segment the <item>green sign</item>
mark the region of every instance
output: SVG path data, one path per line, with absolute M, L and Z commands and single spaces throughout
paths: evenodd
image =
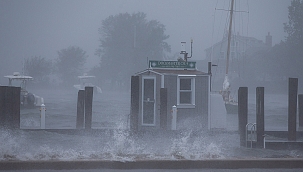
M 195 69 L 196 67 L 196 62 L 192 62 L 178 61 L 156 61 L 152 60 L 148 62 L 150 63 L 149 64 L 150 68 L 178 68 Z

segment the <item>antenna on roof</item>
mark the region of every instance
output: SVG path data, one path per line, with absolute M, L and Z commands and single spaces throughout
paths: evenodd
M 148 68 L 147 66 L 148 70 L 150 68 L 148 56 L 147 58 L 147 64 Z
M 191 39 L 191 56 L 187 56 L 188 54 L 186 51 L 186 42 L 181 42 L 181 53 L 179 53 L 184 55 L 184 61 L 188 62 L 187 61 L 187 59 L 192 57 L 192 49 L 193 39 Z

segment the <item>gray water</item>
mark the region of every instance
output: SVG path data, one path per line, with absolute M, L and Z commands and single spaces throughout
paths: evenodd
M 0 151 L 0 161 L 19 160 L 23 161 L 40 160 L 109 160 L 128 161 L 157 159 L 164 160 L 168 160 L 187 159 L 192 160 L 215 159 L 223 159 L 238 158 L 242 159 L 279 157 L 280 158 L 303 158 L 303 152 L 299 150 L 280 150 L 254 149 L 244 148 L 239 146 L 239 135 L 235 132 L 237 129 L 237 115 L 228 115 L 228 132 L 220 132 L 212 133 L 192 130 L 190 126 L 188 130 L 183 130 L 171 135 L 167 133 L 147 134 L 142 134 L 138 136 L 132 136 L 128 131 L 128 117 L 130 110 L 130 92 L 105 92 L 94 96 L 93 107 L 93 119 L 92 128 L 96 129 L 105 128 L 114 128 L 118 130 L 107 131 L 93 134 L 63 134 L 52 132 L 35 130 L 27 131 L 22 130 L 14 131 L 3 129 L 0 130 L 0 138 L 1 142 Z M 76 125 L 77 90 L 71 89 L 62 91 L 55 90 L 39 91 L 35 92 L 40 96 L 44 97 L 46 108 L 46 129 L 74 129 Z M 265 130 L 287 130 L 287 95 L 265 95 Z M 20 124 L 22 129 L 36 129 L 40 128 L 40 114 L 39 109 L 21 110 L 21 122 Z M 249 122 L 255 123 L 255 95 L 249 95 Z

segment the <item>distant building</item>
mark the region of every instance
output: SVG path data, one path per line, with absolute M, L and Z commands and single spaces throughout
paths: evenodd
M 262 50 L 272 47 L 272 37 L 269 32 L 265 39 L 265 43 L 261 40 L 251 37 L 242 36 L 238 34 L 233 34 L 231 37 L 229 63 L 229 68 L 228 73 L 230 81 L 231 80 L 239 78 L 245 67 L 245 61 L 247 57 L 256 52 Z M 216 43 L 212 46 L 206 49 L 205 48 L 206 57 L 206 61 L 210 61 L 215 64 L 219 66 L 213 67 L 212 72 L 213 76 L 212 78 L 213 82 L 223 82 L 226 71 L 227 46 L 227 35 L 226 33 L 221 41 Z

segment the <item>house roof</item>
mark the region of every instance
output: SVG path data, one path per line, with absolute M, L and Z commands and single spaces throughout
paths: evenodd
M 136 75 L 140 75 L 147 72 L 151 72 L 159 75 L 207 75 L 209 74 L 198 70 L 194 70 L 178 69 L 155 69 L 149 68 L 151 69 L 147 69 L 143 71 L 136 73 Z
M 238 35 L 232 35 L 232 39 L 245 43 L 248 45 L 253 46 L 262 45 L 266 45 L 263 43 L 264 42 L 253 37 L 249 37 Z M 209 51 L 213 48 L 211 47 L 215 47 L 222 44 L 223 42 L 227 42 L 227 36 L 224 36 L 222 40 L 216 43 L 210 47 L 204 50 L 205 51 Z

